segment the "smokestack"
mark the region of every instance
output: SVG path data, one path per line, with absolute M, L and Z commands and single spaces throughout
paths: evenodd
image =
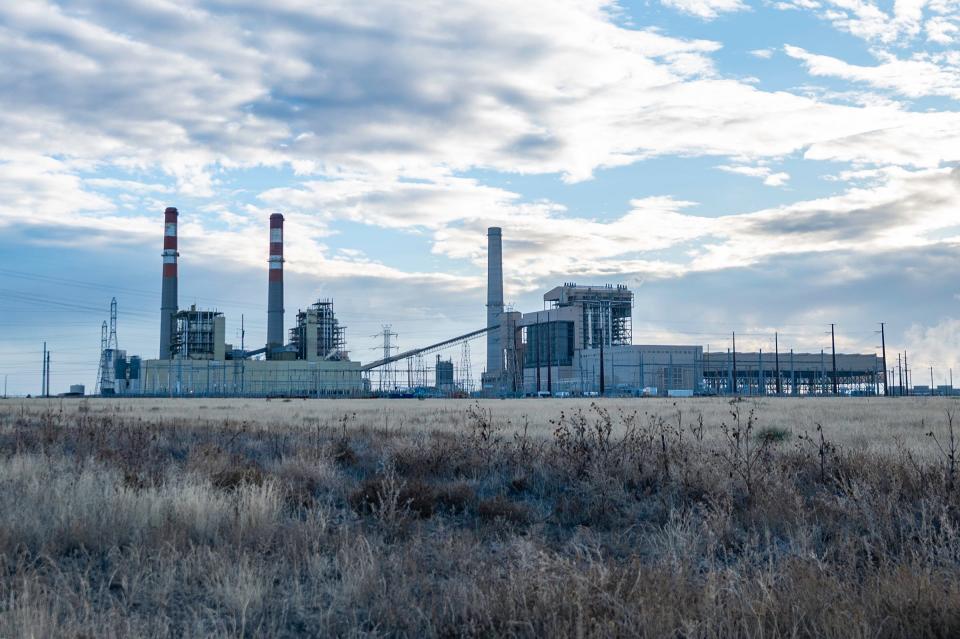
M 270 247 L 269 270 L 268 311 L 267 336 L 267 350 L 268 358 L 273 349 L 282 347 L 284 343 L 284 316 L 283 271 L 283 227 L 284 217 L 278 213 L 270 215 Z
M 177 208 L 170 207 L 165 209 L 164 240 L 162 280 L 161 320 L 160 335 L 160 346 L 159 359 L 166 360 L 171 358 L 171 337 L 173 329 L 173 319 L 178 309 L 178 299 L 177 246 L 177 224 L 178 212 Z
M 503 292 L 502 245 L 501 227 L 489 227 L 488 232 L 488 272 L 487 327 L 498 326 L 504 309 Z M 487 335 L 487 359 L 486 370 L 489 375 L 501 374 L 503 367 L 502 345 L 500 341 L 500 331 L 489 331 Z

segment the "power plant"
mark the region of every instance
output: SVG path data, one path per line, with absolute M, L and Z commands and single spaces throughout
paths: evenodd
M 296 313 L 294 327 L 284 329 L 284 216 L 278 212 L 269 216 L 266 344 L 250 351 L 226 342 L 226 320 L 222 312 L 194 307 L 178 308 L 178 209 L 170 207 L 164 213 L 159 351 L 155 359 L 142 359 L 119 349 L 116 337 L 116 301 L 112 304 L 110 330 L 103 329 L 98 391 L 104 395 L 143 396 L 359 397 L 381 394 L 400 395 L 519 397 L 524 396 L 691 396 L 697 394 L 885 394 L 882 360 L 875 355 L 851 355 L 796 353 L 705 353 L 702 345 L 633 345 L 633 293 L 624 285 L 593 286 L 567 282 L 543 294 L 544 309 L 523 313 L 504 306 L 503 231 L 498 226 L 487 229 L 487 283 L 486 326 L 474 331 L 419 348 L 394 353 L 389 326 L 385 327 L 383 357 L 365 365 L 350 358 L 343 326 L 335 315 L 333 299 L 319 299 Z M 479 390 L 471 387 L 469 342 L 486 337 L 485 367 Z M 439 352 L 461 347 L 459 370 L 452 359 L 442 360 Z M 423 357 L 437 353 L 431 381 Z M 380 373 L 380 384 L 375 386 L 369 377 Z M 403 369 L 393 365 L 406 361 L 406 381 Z
M 177 208 L 167 208 L 165 214 L 160 331 L 160 350 L 156 359 L 127 358 L 123 350 L 110 355 L 101 389 L 103 394 L 142 396 L 294 396 L 313 397 L 358 396 L 366 392 L 359 363 L 350 360 L 345 348 L 344 332 L 335 315 L 332 300 L 319 300 L 297 315 L 297 325 L 289 331 L 290 341 L 284 340 L 283 215 L 271 214 L 269 221 L 267 340 L 262 348 L 247 351 L 226 342 L 226 321 L 222 312 L 195 308 L 180 310 L 178 305 L 177 242 Z

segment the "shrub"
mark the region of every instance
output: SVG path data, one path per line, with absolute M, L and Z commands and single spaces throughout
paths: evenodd
M 792 434 L 789 429 L 772 426 L 762 428 L 757 431 L 756 436 L 757 440 L 762 443 L 772 444 L 785 442 L 789 440 Z
M 436 490 L 435 495 L 435 503 L 438 508 L 454 512 L 462 512 L 474 507 L 477 502 L 477 495 L 475 489 L 467 483 L 462 481 L 443 485 Z
M 218 446 L 210 444 L 204 444 L 191 451 L 187 461 L 186 468 L 187 472 L 196 472 L 207 476 L 215 487 L 224 490 L 233 490 L 245 484 L 262 485 L 265 477 L 263 467 L 256 461 L 236 455 L 231 455 Z
M 211 473 L 210 478 L 213 485 L 218 488 L 225 490 L 235 490 L 241 486 L 249 484 L 259 486 L 263 484 L 264 480 L 264 473 L 262 468 L 254 462 L 248 461 L 239 461 L 234 465 Z
M 344 466 L 352 466 L 357 464 L 358 456 L 351 446 L 348 438 L 344 437 L 337 440 L 333 445 L 331 451 L 331 458 L 338 464 Z
M 408 511 L 423 519 L 433 516 L 435 497 L 434 490 L 423 481 L 403 482 L 398 483 L 388 475 L 364 480 L 350 495 L 349 502 L 355 511 L 362 514 L 373 514 L 377 516 L 383 516 L 389 513 Z
M 498 495 L 494 497 L 480 501 L 477 508 L 477 512 L 480 518 L 487 521 L 503 521 L 508 523 L 521 525 L 529 522 L 531 518 L 531 514 L 529 508 L 524 504 L 513 501 L 502 495 Z

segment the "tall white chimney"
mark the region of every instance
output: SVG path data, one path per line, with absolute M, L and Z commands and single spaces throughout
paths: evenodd
M 499 325 L 504 308 L 503 293 L 502 236 L 501 227 L 489 227 L 488 232 L 488 273 L 487 324 L 488 328 Z M 503 346 L 500 338 L 501 332 L 497 330 L 487 332 L 487 353 L 486 372 L 490 375 L 496 375 L 501 373 L 503 369 Z

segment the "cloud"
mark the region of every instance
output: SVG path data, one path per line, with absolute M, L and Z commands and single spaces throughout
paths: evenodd
M 888 44 L 904 39 L 915 37 L 921 30 L 923 13 L 927 0 L 899 0 L 894 3 L 893 11 L 889 13 L 870 0 L 824 0 L 817 2 L 784 2 L 781 8 L 797 8 L 816 11 L 822 18 L 830 21 L 835 27 L 863 39 Z
M 786 184 L 790 177 L 789 173 L 783 172 L 778 172 L 774 173 L 770 167 L 764 166 L 734 165 L 721 165 L 716 167 L 720 170 L 730 173 L 743 175 L 751 177 L 762 178 L 765 185 L 774 187 Z
M 720 14 L 747 10 L 750 8 L 740 0 L 661 0 L 662 4 L 684 13 L 698 17 L 705 20 L 711 20 L 717 18 Z
M 112 178 L 88 178 L 83 181 L 86 186 L 98 189 L 125 191 L 138 194 L 157 193 L 167 193 L 171 191 L 170 187 L 162 184 L 150 183 Z
M 219 193 L 219 172 L 254 166 L 292 166 L 299 175 L 332 178 L 360 175 L 431 177 L 479 168 L 521 174 L 560 173 L 570 183 L 589 179 L 599 170 L 670 154 L 773 158 L 818 144 L 894 126 L 925 127 L 923 113 L 911 119 L 894 105 L 852 107 L 783 92 L 770 92 L 718 74 L 712 57 L 721 43 L 670 36 L 652 29 L 624 29 L 614 20 L 615 5 L 607 1 L 462 2 L 454 9 L 435 0 L 411 7 L 389 2 L 272 3 L 269 13 L 252 0 L 228 3 L 209 0 L 188 6 L 139 2 L 78 2 L 66 9 L 48 2 L 8 3 L 0 7 L 0 52 L 7 63 L 0 70 L 0 155 L 29 152 L 42 156 L 64 155 L 75 164 L 164 171 L 184 196 L 211 197 Z M 717 10 L 739 4 L 709 4 Z
M 925 23 L 925 29 L 928 41 L 943 45 L 953 44 L 957 38 L 957 34 L 960 28 L 956 19 L 952 20 L 942 17 L 936 17 L 929 20 Z
M 386 187 L 378 183 L 314 183 L 305 188 L 271 190 L 263 196 L 271 205 L 302 212 L 323 211 L 327 219 L 343 219 L 381 226 L 420 226 L 432 232 L 433 252 L 451 259 L 469 259 L 482 266 L 485 257 L 483 239 L 486 226 L 498 224 L 509 230 L 504 237 L 518 288 L 533 288 L 541 282 L 568 276 L 599 277 L 615 274 L 670 278 L 697 271 L 736 268 L 757 264 L 778 255 L 831 252 L 854 254 L 883 252 L 906 246 L 926 246 L 942 241 L 942 232 L 956 226 L 955 212 L 960 204 L 960 169 L 911 171 L 890 167 L 872 174 L 846 177 L 874 178 L 872 182 L 832 197 L 803 201 L 781 207 L 718 217 L 687 212 L 696 204 L 663 196 L 632 200 L 629 212 L 609 222 L 568 215 L 564 207 L 548 201 L 525 202 L 518 194 L 481 185 L 473 180 L 451 179 L 442 184 L 399 181 Z M 773 172 L 767 167 L 733 166 L 719 168 L 764 179 L 776 185 L 785 183 L 789 175 Z
M 689 266 L 690 270 L 716 269 L 750 265 L 776 255 L 819 253 L 838 251 L 849 255 L 884 252 L 908 246 L 937 245 L 942 239 L 939 233 L 957 226 L 955 212 L 960 200 L 960 169 L 943 169 L 913 172 L 890 168 L 884 182 L 866 187 L 854 187 L 839 195 L 796 203 L 781 207 L 719 218 L 719 240 L 706 242 Z
M 439 176 L 432 180 L 374 179 L 357 176 L 331 181 L 306 181 L 296 187 L 270 189 L 260 194 L 259 198 L 272 207 L 303 212 L 315 218 L 348 220 L 388 228 L 400 228 L 421 227 L 439 229 L 462 219 L 501 219 L 522 209 L 518 194 L 503 189 L 482 185 L 475 179 Z M 546 214 L 561 207 L 544 202 L 526 207 L 541 208 Z
M 902 47 L 913 43 L 925 32 L 927 42 L 939 45 L 948 45 L 953 43 L 960 24 L 960 9 L 955 0 L 898 0 L 892 4 L 892 11 L 888 10 L 890 3 L 878 3 L 871 0 L 793 0 L 774 3 L 775 8 L 786 10 L 802 10 L 809 11 L 828 21 L 836 28 L 876 45 L 884 47 Z
M 62 161 L 31 155 L 9 157 L 0 163 L 0 200 L 3 204 L 0 214 L 0 228 L 10 225 L 70 227 L 79 224 L 91 224 L 106 228 L 117 219 L 113 216 L 117 207 L 111 199 L 85 189 L 82 180 L 71 172 Z
M 882 63 L 874 66 L 864 66 L 852 65 L 834 57 L 812 54 L 799 47 L 787 45 L 783 48 L 788 56 L 802 61 L 813 76 L 835 77 L 868 84 L 875 88 L 892 90 L 908 97 L 943 96 L 960 100 L 960 64 L 953 66 L 945 56 L 934 57 L 924 54 L 916 54 L 910 59 L 900 59 L 888 54 L 876 53 Z
M 929 367 L 934 367 L 934 385 L 949 383 L 945 379 L 948 369 L 953 368 L 960 372 L 960 318 L 946 317 L 933 324 L 913 323 L 906 332 L 906 342 L 909 360 L 913 371 L 912 378 L 916 384 L 929 384 Z
M 635 199 L 626 214 L 607 222 L 569 215 L 564 208 L 543 201 L 530 203 L 500 192 L 495 208 L 476 200 L 475 184 L 451 182 L 443 195 L 401 183 L 374 200 L 375 206 L 361 215 L 376 217 L 384 211 L 408 208 L 423 211 L 426 219 L 439 201 L 439 210 L 460 210 L 463 217 L 432 227 L 433 253 L 452 259 L 470 259 L 481 267 L 485 258 L 484 232 L 487 225 L 504 226 L 505 254 L 518 289 L 533 290 L 538 284 L 573 276 L 583 279 L 675 278 L 699 272 L 750 267 L 781 256 L 830 253 L 855 259 L 910 247 L 937 246 L 959 231 L 955 213 L 960 203 L 960 168 L 911 171 L 896 167 L 844 177 L 867 181 L 832 197 L 801 201 L 781 207 L 721 216 L 690 212 L 696 204 L 668 197 Z M 338 216 L 335 202 L 316 199 L 311 206 L 321 206 Z M 837 272 L 836 277 L 855 277 L 855 270 L 848 274 Z M 346 210 L 351 217 L 357 213 L 349 205 Z
M 785 184 L 790 179 L 790 175 L 785 172 L 779 172 L 771 174 L 764 179 L 764 184 L 768 186 L 781 186 Z
M 908 335 L 913 318 L 903 309 L 922 309 L 932 319 L 922 326 L 938 324 L 940 318 L 955 317 L 956 301 L 936 293 L 952 287 L 949 264 L 960 258 L 960 245 L 941 245 L 934 247 L 904 248 L 876 253 L 857 254 L 855 259 L 843 251 L 773 256 L 758 266 L 724 270 L 691 272 L 678 279 L 652 279 L 637 294 L 638 309 L 633 322 L 635 339 L 661 343 L 696 343 L 711 346 L 712 351 L 722 351 L 730 346 L 730 331 L 737 330 L 737 348 L 773 350 L 774 332 L 778 331 L 781 355 L 790 350 L 813 352 L 830 349 L 830 324 L 835 322 L 838 352 L 880 353 L 879 322 L 885 320 L 888 363 L 896 364 L 896 353 L 908 349 L 911 361 L 921 367 L 935 361 L 939 380 L 946 371 L 946 361 L 960 359 L 960 348 L 947 340 L 935 341 L 938 358 L 920 355 L 919 342 Z
M 432 234 L 435 253 L 455 259 L 478 256 L 474 233 L 490 221 L 509 221 L 526 238 L 517 253 L 532 280 L 564 271 L 612 273 L 619 268 L 659 274 L 748 263 L 784 251 L 820 249 L 830 229 L 843 229 L 843 243 L 857 231 L 843 220 L 861 218 L 843 207 L 875 211 L 862 221 L 863 237 L 874 243 L 872 219 L 887 216 L 882 202 L 898 202 L 895 190 L 921 178 L 905 173 L 835 198 L 722 219 L 688 213 L 691 205 L 681 197 L 638 198 L 620 218 L 607 222 L 571 217 L 559 202 L 530 199 L 461 174 L 475 168 L 522 174 L 559 174 L 571 182 L 590 179 L 596 171 L 665 155 L 727 157 L 723 170 L 752 176 L 779 187 L 791 177 L 763 164 L 795 152 L 807 159 L 934 168 L 960 159 L 960 114 L 907 112 L 895 103 L 840 105 L 830 97 L 766 91 L 718 73 L 712 58 L 721 43 L 617 26 L 612 2 L 466 1 L 452 8 L 438 1 L 403 7 L 389 2 L 272 3 L 269 13 L 253 0 L 228 3 L 210 1 L 190 4 L 135 2 L 11 3 L 1 6 L 0 51 L 7 63 L 0 70 L 0 158 L 5 158 L 7 206 L 0 214 L 0 225 L 29 213 L 34 223 L 101 229 L 127 218 L 138 233 L 154 232 L 139 215 L 119 215 L 160 195 L 196 198 L 209 206 L 186 228 L 186 240 L 214 233 L 230 259 L 251 260 L 260 206 L 282 208 L 298 216 L 306 232 L 300 252 L 320 254 L 322 267 L 339 274 L 360 267 L 372 276 L 402 278 L 402 270 L 368 260 L 359 267 L 349 252 L 327 256 L 323 242 L 334 219 L 392 229 L 420 229 Z M 883 59 L 877 67 L 862 67 L 787 46 L 816 75 L 837 77 L 914 95 L 954 95 L 950 58 Z M 246 166 L 286 166 L 295 170 L 294 184 L 264 189 L 250 211 L 231 201 L 222 180 Z M 919 20 L 916 6 L 899 3 L 893 19 L 902 33 L 913 33 Z M 107 168 L 166 177 L 170 181 L 77 176 Z M 703 18 L 744 7 L 738 2 L 684 4 Z M 864 4 L 843 9 L 861 19 L 891 20 Z M 775 224 L 790 228 L 790 246 L 777 243 Z M 555 246 L 573 257 L 542 257 Z M 746 231 L 761 233 L 753 243 Z
M 808 214 L 802 201 L 783 212 L 759 212 L 726 219 L 727 232 L 710 215 L 689 215 L 690 204 L 678 197 L 637 199 L 620 219 L 604 222 L 568 216 L 560 203 L 533 199 L 461 174 L 473 168 L 524 174 L 561 174 L 569 183 L 589 179 L 597 170 L 666 155 L 732 157 L 722 170 L 754 176 L 769 186 L 784 186 L 791 176 L 764 163 L 799 151 L 805 158 L 934 169 L 960 158 L 960 113 L 908 113 L 894 103 L 846 106 L 816 97 L 768 91 L 718 75 L 711 57 L 721 44 L 617 26 L 610 2 L 465 2 L 439 12 L 430 2 L 413 10 L 386 2 L 307 5 L 291 0 L 275 3 L 269 13 L 250 0 L 232 3 L 202 2 L 189 6 L 135 2 L 79 2 L 66 9 L 45 2 L 1 6 L 0 51 L 9 62 L 0 69 L 6 90 L 0 96 L 0 155 L 22 173 L 46 162 L 43 182 L 10 183 L 11 203 L 0 215 L 8 223 L 30 210 L 28 192 L 43 191 L 52 203 L 33 216 L 35 223 L 58 224 L 73 201 L 67 224 L 104 229 L 104 214 L 150 206 L 157 195 L 198 198 L 208 218 L 196 217 L 185 238 L 215 233 L 231 258 L 244 261 L 257 254 L 241 237 L 255 231 L 260 205 L 290 210 L 306 228 L 303 251 L 326 255 L 323 242 L 334 219 L 393 229 L 417 229 L 432 234 L 435 253 L 456 259 L 476 256 L 475 232 L 489 222 L 508 220 L 526 235 L 529 281 L 565 270 L 611 272 L 620 267 L 659 274 L 748 263 L 781 250 L 820 250 L 822 237 L 777 248 L 775 234 L 751 244 L 736 229 L 758 229 L 758 218 L 778 223 L 790 215 L 839 227 L 844 206 L 867 207 L 893 197 L 890 185 L 908 183 L 904 176 L 815 205 L 828 207 Z M 231 202 L 222 180 L 240 168 L 285 165 L 295 169 L 293 184 L 263 189 L 255 203 Z M 790 46 L 787 51 L 826 73 L 863 74 L 863 69 Z M 75 176 L 106 167 L 149 175 L 166 174 L 174 191 L 154 181 Z M 401 270 L 368 260 L 361 268 L 388 278 L 402 278 Z M 331 271 L 344 272 L 357 267 L 343 252 L 329 257 Z M 550 246 L 563 246 L 573 258 L 539 260 Z M 126 214 L 138 232 L 148 232 L 141 216 Z M 102 193 L 111 189 L 126 192 L 113 200 Z
M 208 196 L 214 187 L 207 167 L 217 163 L 230 167 L 292 163 L 327 173 L 342 170 L 417 173 L 441 164 L 456 169 L 483 166 L 538 172 L 562 171 L 580 180 L 601 165 L 621 163 L 624 150 L 602 146 L 585 155 L 577 151 L 578 133 L 563 134 L 569 124 L 581 119 L 583 108 L 608 109 L 607 127 L 625 96 L 713 71 L 707 54 L 719 48 L 716 43 L 667 37 L 654 32 L 620 29 L 613 24 L 605 2 L 465 3 L 454 9 L 424 3 L 415 10 L 384 1 L 363 5 L 333 2 L 315 6 L 279 1 L 265 14 L 259 2 L 203 3 L 190 10 L 172 5 L 153 7 L 145 3 L 77 3 L 70 12 L 42 1 L 1 7 L 0 52 L 7 62 L 0 74 L 5 87 L 0 132 L 8 133 L 5 144 L 49 154 L 70 148 L 72 155 L 138 167 L 159 166 L 176 178 L 183 193 Z
M 953 112 L 935 113 L 905 113 L 898 121 L 861 133 L 820 141 L 809 146 L 803 155 L 805 159 L 855 163 L 863 165 L 894 165 L 933 168 L 960 160 L 960 113 Z

